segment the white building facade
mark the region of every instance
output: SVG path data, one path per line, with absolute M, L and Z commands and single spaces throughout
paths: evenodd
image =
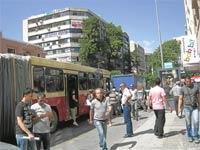
M 82 36 L 82 21 L 87 18 L 91 16 L 94 16 L 101 20 L 99 17 L 89 10 L 88 9 L 66 8 L 65 9 L 59 10 L 55 10 L 51 13 L 47 13 L 34 16 L 32 16 L 24 20 L 23 21 L 23 40 L 32 44 L 35 44 L 41 46 L 46 54 L 46 58 L 53 59 L 60 61 L 62 61 L 75 62 L 79 60 L 79 56 L 78 58 L 80 47 L 79 40 Z

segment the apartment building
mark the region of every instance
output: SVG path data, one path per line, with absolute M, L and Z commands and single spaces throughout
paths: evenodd
M 131 41 L 130 44 L 130 52 L 132 52 L 136 51 L 136 53 L 135 53 L 137 56 L 139 62 L 139 66 L 135 66 L 137 70 L 137 71 L 141 73 L 146 71 L 145 55 L 145 52 L 144 48 L 137 43 L 133 41 Z
M 185 11 L 186 25 L 186 34 L 190 36 L 195 36 L 197 39 L 197 46 L 198 44 L 197 48 L 199 55 L 200 53 L 200 0 L 184 0 Z
M 79 40 L 82 36 L 82 21 L 87 18 L 91 16 L 97 17 L 100 21 L 104 22 L 103 20 L 91 11 L 87 9 L 77 8 L 64 8 L 66 9 L 59 10 L 55 10 L 52 12 L 29 17 L 27 19 L 23 20 L 23 40 L 27 42 L 41 46 L 44 50 L 46 54 L 46 58 L 53 59 L 60 61 L 77 62 L 79 59 L 79 53 L 80 47 Z
M 38 46 L 28 43 L 17 41 L 3 37 L 1 32 L 0 35 L 0 53 L 12 53 L 14 54 L 27 56 L 26 55 L 41 57 L 45 57 L 45 53 L 44 55 L 42 48 L 39 46 Z

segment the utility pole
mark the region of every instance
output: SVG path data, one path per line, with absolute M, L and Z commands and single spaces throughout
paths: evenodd
M 161 34 L 160 27 L 159 16 L 158 11 L 157 0 L 155 0 L 156 13 L 157 23 L 157 27 L 159 39 L 160 47 L 161 63 L 162 69 L 164 69 L 163 55 L 162 44 Z

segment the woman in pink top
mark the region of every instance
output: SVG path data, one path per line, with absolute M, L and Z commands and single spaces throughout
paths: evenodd
M 166 95 L 166 94 L 163 88 L 160 87 L 161 80 L 158 77 L 155 81 L 156 86 L 151 89 L 150 90 L 148 102 L 148 109 L 149 111 L 151 106 L 153 108 L 156 117 L 154 129 L 154 134 L 159 138 L 163 138 L 164 131 L 165 117 L 165 105 L 168 104 L 171 112 L 172 110 L 170 106 L 165 97 Z

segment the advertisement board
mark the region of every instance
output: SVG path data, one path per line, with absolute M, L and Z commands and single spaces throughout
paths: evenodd
M 194 36 L 183 36 L 181 40 L 181 59 L 183 66 L 183 67 L 193 65 L 191 64 L 196 64 L 200 63 L 200 57 L 197 50 L 197 44 L 196 37 Z

